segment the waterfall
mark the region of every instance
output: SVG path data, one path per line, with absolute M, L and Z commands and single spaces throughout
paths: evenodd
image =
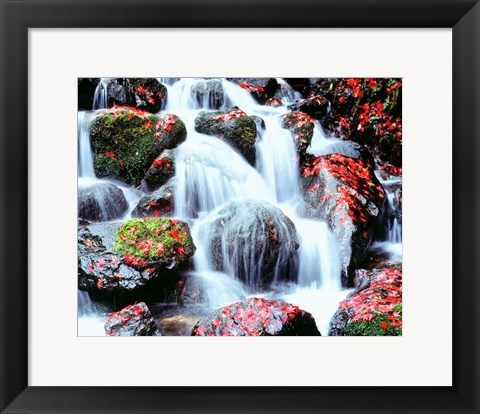
M 108 85 L 110 81 L 110 78 L 101 78 L 101 79 L 96 88 L 94 95 L 93 106 L 93 110 L 102 109 L 108 108 Z
M 178 149 L 176 157 L 176 173 L 177 183 L 175 197 L 175 211 L 177 216 L 183 218 L 191 218 L 197 213 L 208 212 L 234 198 L 243 198 L 247 197 L 270 200 L 273 198 L 269 189 L 258 172 L 252 167 L 228 144 L 217 138 L 201 134 L 191 131 L 186 141 Z
M 218 308 L 253 295 L 287 300 L 313 313 L 322 334 L 326 334 L 329 320 L 342 300 L 349 292 L 340 286 L 341 271 L 339 254 L 334 237 L 325 221 L 303 218 L 298 158 L 294 140 L 290 132 L 281 126 L 282 116 L 289 111 L 287 106 L 302 97 L 282 79 L 277 77 L 283 106 L 277 107 L 259 105 L 248 92 L 236 84 L 223 79 L 214 80 L 197 78 L 158 78 L 168 90 L 168 101 L 162 113 L 173 113 L 183 120 L 187 129 L 187 139 L 175 149 L 174 216 L 188 221 L 197 250 L 193 258 L 193 270 L 183 271 L 182 276 L 195 279 L 204 299 L 206 309 Z M 257 124 L 256 160 L 255 167 L 249 164 L 241 154 L 224 140 L 195 132 L 194 121 L 201 111 L 223 110 L 236 105 L 248 114 L 261 118 Z M 143 194 L 141 190 L 107 179 L 100 180 L 95 177 L 88 127 L 91 116 L 89 112 L 78 112 L 79 165 L 79 178 L 88 184 L 113 183 L 125 193 L 129 207 L 122 219 L 127 219 L 136 203 Z M 308 151 L 317 155 L 333 152 L 349 152 L 342 140 L 328 137 L 316 120 L 312 143 Z M 269 238 L 281 240 L 275 258 L 270 264 L 274 291 L 268 292 L 259 287 L 262 274 L 260 263 L 268 254 Z M 223 261 L 219 267 L 212 257 L 212 233 L 229 208 L 237 208 L 216 241 L 221 247 Z M 94 109 L 107 108 L 109 78 L 102 78 L 95 91 Z M 79 291 L 79 311 L 90 307 L 88 295 Z M 89 327 L 99 321 L 85 319 L 82 332 L 92 332 Z M 265 227 L 274 223 L 277 232 L 272 236 Z M 204 88 L 206 82 L 214 82 L 214 93 Z
M 78 139 L 79 177 L 87 179 L 95 179 L 95 174 L 93 164 L 93 160 L 92 149 L 90 144 L 89 125 L 91 118 L 88 112 L 84 111 L 78 111 Z
M 290 200 L 298 199 L 299 195 L 299 175 L 298 158 L 293 139 L 289 131 L 281 127 L 281 119 L 277 116 L 264 117 L 266 128 L 256 146 L 257 152 L 257 166 L 269 188 L 275 191 L 276 202 L 284 202 Z

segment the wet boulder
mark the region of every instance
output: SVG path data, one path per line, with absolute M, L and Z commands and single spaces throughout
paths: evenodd
M 154 78 L 127 78 L 127 86 L 129 94 L 129 101 L 126 103 L 131 106 L 134 106 L 150 113 L 156 113 L 165 108 L 168 94 L 166 87 Z
M 325 220 L 336 237 L 339 248 L 344 277 L 351 277 L 353 268 L 362 263 L 372 238 L 378 218 L 383 206 L 385 194 L 382 186 L 376 177 L 371 165 L 359 159 L 350 158 L 339 154 L 332 154 L 316 158 L 309 155 L 302 167 L 302 185 L 307 217 L 318 218 Z
M 292 89 L 302 94 L 303 96 L 307 96 L 310 92 L 312 87 L 311 83 L 310 78 L 284 78 L 287 83 L 292 87 Z
M 303 112 L 289 112 L 283 116 L 282 123 L 283 128 L 289 130 L 294 140 L 297 151 L 301 159 L 304 157 L 307 149 L 310 145 L 313 137 L 313 133 L 315 125 L 313 120 L 310 116 Z
M 181 267 L 188 262 L 195 252 L 196 248 L 193 242 L 188 223 L 171 218 L 163 217 L 151 217 L 153 218 L 135 219 L 129 219 L 120 226 L 115 234 L 115 242 L 114 249 L 123 254 L 126 262 L 132 266 L 136 266 L 142 268 L 166 268 Z
M 173 214 L 174 206 L 174 196 L 175 178 L 172 178 L 164 185 L 155 191 L 146 195 L 140 199 L 131 214 L 134 217 L 139 218 L 148 217 L 169 216 Z
M 135 219 L 128 220 L 124 223 L 105 223 L 86 226 L 79 229 L 78 234 L 77 254 L 78 258 L 78 286 L 80 290 L 92 291 L 104 294 L 110 294 L 135 291 L 143 287 L 158 277 L 163 277 L 169 270 L 186 266 L 195 249 L 187 223 L 167 218 L 148 218 L 143 220 Z
M 94 167 L 96 176 L 100 178 L 107 177 L 119 180 L 134 186 L 138 186 L 152 164 L 162 151 L 174 148 L 186 139 L 186 128 L 182 120 L 174 114 L 168 114 L 157 116 L 130 107 L 117 107 L 100 112 L 94 119 L 90 125 L 90 136 L 92 147 L 94 151 Z
M 108 318 L 104 326 L 105 331 L 107 336 L 161 336 L 148 308 L 144 302 L 141 302 L 136 304 L 130 305 L 119 311 L 109 314 Z
M 152 280 L 159 276 L 159 272 L 152 268 L 143 268 L 132 266 L 125 260 L 125 257 L 114 250 L 115 238 L 115 234 L 121 223 L 104 223 L 100 224 L 95 224 L 80 228 L 78 232 L 78 242 L 77 246 L 78 254 L 78 286 L 80 290 L 99 292 L 103 294 L 108 294 L 132 291 L 143 287 Z
M 194 98 L 198 108 L 219 109 L 227 105 L 227 101 L 223 87 L 222 82 L 218 79 L 210 79 L 206 80 L 200 81 L 193 85 L 191 89 L 191 93 Z
M 402 268 L 400 263 L 383 268 L 370 270 L 361 269 L 356 271 L 355 283 L 356 287 L 339 306 L 330 323 L 330 330 L 329 335 L 336 336 L 395 336 L 402 335 Z
M 215 311 L 201 318 L 194 327 L 192 331 L 192 336 L 321 336 L 312 315 L 296 306 L 279 300 L 272 300 L 261 298 L 248 298 Z
M 236 200 L 211 213 L 208 220 L 202 224 L 199 236 L 209 241 L 210 258 L 213 268 L 218 271 L 222 271 L 242 281 L 253 288 L 295 279 L 297 274 L 297 251 L 299 244 L 295 227 L 292 221 L 279 209 L 265 202 L 252 200 Z
M 320 120 L 327 114 L 329 104 L 328 100 L 324 97 L 320 95 L 316 95 L 310 94 L 308 97 L 296 103 L 289 106 L 288 108 L 293 111 L 300 111 L 306 114 L 315 119 Z
M 256 155 L 255 148 L 257 133 L 256 123 L 254 119 L 237 107 L 233 107 L 225 112 L 201 112 L 195 120 L 194 126 L 196 131 L 203 134 L 212 135 L 224 140 L 244 156 L 244 157 L 251 165 L 255 164 Z
M 128 203 L 125 198 L 123 191 L 115 185 L 107 183 L 100 183 L 84 188 L 78 189 L 78 217 L 83 220 L 98 222 L 112 220 L 121 217 L 128 209 Z
M 187 336 L 191 335 L 192 330 L 195 325 L 199 319 L 197 316 L 183 315 L 174 315 L 172 316 L 163 317 L 159 319 L 158 325 L 163 335 L 168 336 Z
M 240 87 L 245 90 L 260 104 L 265 104 L 272 98 L 273 98 L 279 86 L 278 81 L 273 78 L 268 79 L 266 82 L 260 78 L 261 79 L 247 79 L 246 81 L 238 83 Z
M 147 171 L 143 180 L 143 181 L 150 191 L 153 191 L 164 185 L 170 179 L 175 175 L 175 149 L 170 150 L 169 149 L 162 151 L 162 152 L 153 162 Z

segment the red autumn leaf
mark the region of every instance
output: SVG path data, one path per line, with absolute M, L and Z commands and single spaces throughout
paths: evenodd
M 164 251 L 164 247 L 163 242 L 162 244 L 161 242 L 157 244 L 157 253 L 162 254 Z

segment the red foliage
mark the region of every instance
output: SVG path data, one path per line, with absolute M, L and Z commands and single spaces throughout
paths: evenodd
M 368 288 L 361 291 L 339 304 L 342 309 L 351 309 L 351 320 L 354 322 L 363 321 L 370 322 L 374 318 L 376 314 L 389 314 L 388 318 L 393 326 L 401 326 L 401 321 L 399 312 L 394 309 L 395 305 L 402 303 L 402 270 L 394 268 L 386 268 L 376 275 L 370 284 Z M 386 327 L 381 325 L 382 329 L 388 329 L 388 323 Z

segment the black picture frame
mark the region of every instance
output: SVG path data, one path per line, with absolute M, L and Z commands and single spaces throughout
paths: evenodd
M 471 0 L 294 0 L 221 1 L 211 0 L 143 1 L 0 0 L 1 25 L 0 182 L 0 292 L 1 296 L 0 409 L 1 413 L 154 413 L 341 413 L 479 413 L 479 243 L 479 152 L 480 4 Z M 269 28 L 320 27 L 357 28 L 362 27 L 453 28 L 453 310 L 453 387 L 121 387 L 28 387 L 28 261 L 25 253 L 28 236 L 28 126 L 26 114 L 28 99 L 28 29 L 40 27 L 105 28 L 148 27 L 260 27 Z

